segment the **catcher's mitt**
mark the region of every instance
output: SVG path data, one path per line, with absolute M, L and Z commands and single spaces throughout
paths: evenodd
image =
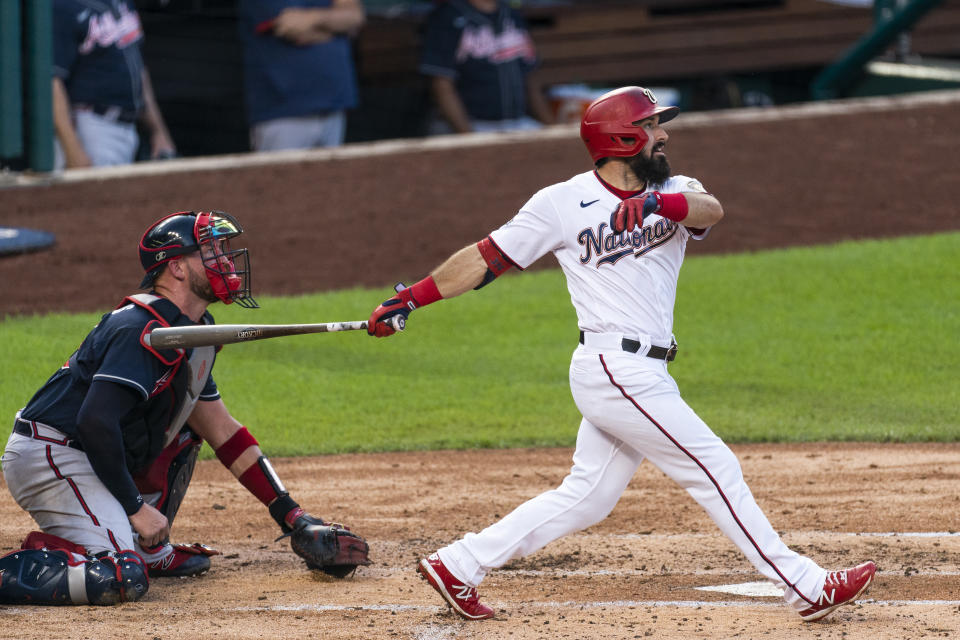
M 336 523 L 328 523 L 304 513 L 295 520 L 290 531 L 279 538 L 290 537 L 291 548 L 298 555 L 303 558 L 310 569 L 319 570 L 338 578 L 345 578 L 356 570 L 357 566 L 372 564 L 368 557 L 369 547 L 363 538 L 351 532 L 348 528 Z

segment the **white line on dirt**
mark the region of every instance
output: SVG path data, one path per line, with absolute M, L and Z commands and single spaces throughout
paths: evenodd
M 844 537 L 893 537 L 916 538 L 941 538 L 960 537 L 960 531 L 914 532 L 843 532 L 821 531 L 788 531 L 788 535 L 806 535 Z M 719 533 L 713 532 L 695 533 L 651 534 L 635 533 L 604 535 L 606 539 L 664 539 L 687 538 L 707 538 L 718 537 Z
M 419 627 L 415 629 L 412 637 L 416 640 L 445 640 L 456 637 L 457 633 L 456 628 L 452 628 L 448 626 L 431 626 L 429 627 Z
M 499 569 L 497 575 L 512 576 L 549 577 L 580 576 L 615 576 L 626 577 L 641 576 L 647 578 L 661 574 L 655 570 L 619 569 L 574 569 L 570 570 L 560 569 Z M 960 575 L 960 571 L 954 570 L 938 570 L 934 569 L 918 570 L 912 569 L 877 571 L 877 575 L 886 576 L 898 576 L 902 575 L 917 576 L 955 576 Z M 739 575 L 757 575 L 756 571 L 745 569 L 737 569 L 719 568 L 712 570 L 699 570 L 676 572 L 671 572 L 671 575 L 718 576 Z M 366 575 L 384 576 L 411 573 L 410 569 L 397 567 L 382 569 L 363 569 Z
M 703 608 L 736 608 L 785 607 L 784 603 L 776 602 L 737 601 L 655 600 L 634 601 L 630 600 L 582 602 L 573 601 L 557 602 L 487 602 L 491 607 L 507 609 L 514 608 L 540 608 L 544 609 L 565 608 L 591 609 L 596 608 L 630 608 L 645 607 L 649 608 L 668 607 Z M 441 606 L 427 605 L 385 604 L 375 605 L 337 605 L 301 604 L 299 605 L 279 605 L 260 607 L 238 607 L 230 610 L 235 611 L 314 611 L 318 612 L 337 611 L 408 611 L 434 613 L 446 608 Z M 878 600 L 867 599 L 855 601 L 860 604 L 891 606 L 960 606 L 960 600 Z
M 783 597 L 784 591 L 773 584 L 769 582 L 748 582 L 746 583 L 695 587 L 695 589 L 703 591 L 727 593 L 751 597 Z
M 651 577 L 660 574 L 654 571 L 630 570 L 574 570 L 570 571 L 558 570 L 502 570 L 502 574 L 507 575 L 541 577 L 552 576 L 592 576 L 607 575 L 628 577 L 635 576 Z M 704 571 L 700 570 L 675 573 L 670 575 L 718 576 L 735 575 L 757 575 L 757 571 L 747 570 L 739 570 L 721 569 L 712 571 Z M 908 576 L 955 576 L 960 575 L 960 571 L 915 570 L 911 569 Z M 884 576 L 898 576 L 907 574 L 907 570 L 896 570 L 894 571 L 877 571 L 877 575 Z

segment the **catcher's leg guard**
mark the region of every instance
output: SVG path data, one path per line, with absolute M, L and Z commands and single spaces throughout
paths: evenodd
M 145 595 L 149 587 L 147 568 L 137 553 L 129 550 L 115 553 L 101 554 L 96 560 L 96 566 L 88 567 L 86 578 L 86 594 L 90 604 L 107 605 L 139 600 Z
M 62 550 L 34 549 L 21 549 L 0 557 L 0 603 L 11 604 L 67 605 L 74 604 L 112 605 L 121 602 L 138 600 L 148 591 L 148 579 L 142 561 L 134 552 L 108 553 L 99 558 L 93 558 Z
M 166 516 L 171 527 L 187 490 L 203 440 L 188 427 L 184 427 L 170 445 L 165 448 L 154 462 L 141 474 L 134 478 L 138 488 L 145 496 L 149 494 L 159 494 L 155 507 Z

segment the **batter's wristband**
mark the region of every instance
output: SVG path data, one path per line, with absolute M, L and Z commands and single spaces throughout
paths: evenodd
M 228 440 L 215 450 L 215 454 L 222 464 L 229 469 L 236 461 L 248 448 L 259 444 L 246 427 L 242 426 Z
M 428 276 L 410 287 L 410 294 L 417 307 L 422 307 L 442 299 L 442 297 L 432 276 Z
M 688 203 L 686 197 L 680 193 L 674 194 L 660 194 L 660 200 L 661 204 L 660 209 L 656 213 L 663 217 L 674 221 L 679 222 L 686 218 L 688 214 Z

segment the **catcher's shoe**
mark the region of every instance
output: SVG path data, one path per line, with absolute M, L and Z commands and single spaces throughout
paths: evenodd
M 813 621 L 818 620 L 826 616 L 842 605 L 851 604 L 868 589 L 876 572 L 876 566 L 871 560 L 853 568 L 828 573 L 822 592 L 812 607 L 798 612 L 804 621 Z
M 148 573 L 150 577 L 188 577 L 197 576 L 207 572 L 211 566 L 209 556 L 221 554 L 220 552 L 200 543 L 194 543 L 193 545 L 177 544 L 172 544 L 173 551 L 165 557 L 148 564 Z
M 490 618 L 494 617 L 494 609 L 480 602 L 476 588 L 464 584 L 453 576 L 443 564 L 438 555 L 435 553 L 420 561 L 417 568 L 418 573 L 428 582 L 461 617 L 470 620 L 477 620 Z

